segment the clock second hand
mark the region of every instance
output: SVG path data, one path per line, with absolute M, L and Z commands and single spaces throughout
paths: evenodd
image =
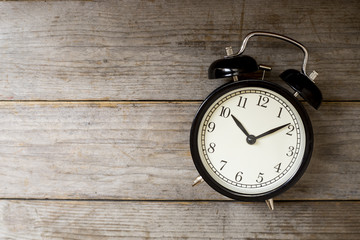
M 286 123 L 288 124 L 285 124 L 281 126 L 277 127 L 265 132 L 266 133 L 263 133 L 255 137 L 257 139 L 258 139 L 265 136 L 273 133 L 289 125 L 290 125 L 290 123 Z

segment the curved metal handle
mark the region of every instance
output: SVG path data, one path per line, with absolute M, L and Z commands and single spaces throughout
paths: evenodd
M 302 50 L 304 54 L 304 58 L 301 70 L 303 74 L 305 74 L 307 77 L 306 71 L 306 67 L 308 59 L 308 52 L 304 45 L 303 45 L 295 40 L 285 36 L 279 34 L 268 32 L 262 32 L 258 31 L 260 32 L 252 32 L 247 35 L 244 39 L 242 43 L 241 47 L 238 53 L 230 56 L 234 56 L 241 55 L 245 50 L 247 43 L 251 37 L 258 36 L 264 36 L 277 38 L 288 42 L 298 47 Z

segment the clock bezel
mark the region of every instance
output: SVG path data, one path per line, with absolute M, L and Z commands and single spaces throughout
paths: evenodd
M 208 185 L 221 194 L 233 199 L 243 201 L 263 201 L 274 197 L 284 192 L 294 185 L 302 176 L 307 168 L 311 158 L 313 147 L 313 132 L 310 119 L 304 107 L 294 95 L 280 85 L 262 80 L 253 80 L 243 80 L 224 84 L 213 91 L 202 103 L 197 112 L 193 121 L 190 133 L 190 145 L 191 153 L 195 166 L 199 173 Z M 259 194 L 242 194 L 229 189 L 223 186 L 213 179 L 204 166 L 200 156 L 197 140 L 201 122 L 209 107 L 216 101 L 231 91 L 246 87 L 258 87 L 274 91 L 288 100 L 295 108 L 303 122 L 306 139 L 304 154 L 299 168 L 292 178 L 279 187 L 267 192 Z

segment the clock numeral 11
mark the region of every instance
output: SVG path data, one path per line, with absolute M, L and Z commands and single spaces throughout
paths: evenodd
M 237 106 L 242 108 L 246 108 L 245 107 L 247 101 L 247 98 L 242 98 L 244 97 L 240 96 L 239 102 Z

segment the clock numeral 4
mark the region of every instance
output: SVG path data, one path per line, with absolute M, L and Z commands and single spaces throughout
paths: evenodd
M 235 181 L 240 182 L 242 180 L 242 176 L 243 172 L 239 171 L 235 176 Z
M 216 144 L 213 142 L 212 141 L 209 145 L 209 148 L 207 149 L 209 153 L 214 153 L 215 151 Z
M 267 108 L 267 105 L 269 101 L 269 98 L 264 96 L 259 95 L 261 96 L 259 96 L 259 102 L 258 100 L 257 106 L 264 107 L 262 108 Z
M 281 169 L 281 163 L 277 164 L 274 168 L 275 168 L 277 173 L 279 173 Z
M 216 126 L 214 122 L 209 122 L 207 131 L 210 133 L 214 131 L 215 130 L 215 126 Z
M 265 174 L 260 172 L 256 181 L 258 183 L 264 182 L 262 181 L 264 180 L 263 175 Z
M 228 118 L 230 116 L 231 112 L 230 108 L 228 107 L 226 107 L 222 106 L 220 114 L 221 117 Z
M 243 98 L 241 95 L 237 106 L 243 108 L 245 108 L 247 100 L 247 98 Z

